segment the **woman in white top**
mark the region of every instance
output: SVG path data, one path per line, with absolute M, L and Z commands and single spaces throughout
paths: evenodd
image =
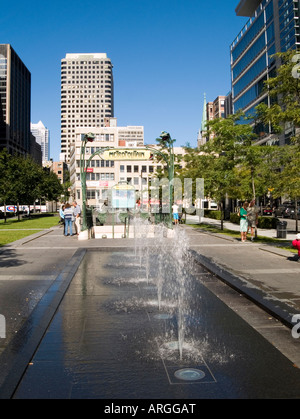
M 68 202 L 65 206 L 64 212 L 65 230 L 65 236 L 69 235 L 68 234 L 68 229 L 71 237 L 73 235 L 72 230 L 72 224 L 74 217 L 74 211 L 73 209 L 69 203 Z

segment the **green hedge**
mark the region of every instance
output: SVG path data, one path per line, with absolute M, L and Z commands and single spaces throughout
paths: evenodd
M 258 228 L 267 229 L 276 229 L 277 227 L 277 225 L 278 219 L 274 217 L 263 216 L 259 216 L 258 219 Z M 240 222 L 240 218 L 237 213 L 231 213 L 230 216 L 230 220 L 232 223 L 239 224 Z
M 277 225 L 278 219 L 274 217 L 267 217 L 259 216 L 258 219 L 258 226 L 259 228 L 268 229 L 276 229 L 277 227 Z
M 258 219 L 258 228 L 267 229 L 276 229 L 278 220 L 277 218 L 268 216 L 259 216 Z M 204 210 L 204 217 L 213 218 L 211 219 L 221 220 L 221 211 L 217 210 Z M 230 222 L 234 223 L 235 224 L 239 224 L 240 222 L 240 218 L 237 213 L 230 213 Z
M 232 223 L 239 224 L 240 222 L 240 218 L 237 213 L 230 213 L 230 220 Z
M 211 210 L 205 209 L 204 212 L 204 217 L 210 218 L 218 220 L 221 220 L 221 211 L 217 210 Z

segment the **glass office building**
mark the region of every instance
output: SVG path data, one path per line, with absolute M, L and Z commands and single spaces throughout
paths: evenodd
M 290 49 L 296 49 L 299 45 L 299 5 L 300 1 L 286 0 L 241 0 L 236 9 L 237 16 L 245 16 L 250 18 L 232 43 L 230 48 L 231 54 L 231 73 L 233 113 L 243 109 L 247 116 L 255 114 L 255 108 L 259 103 L 264 102 L 269 104 L 269 98 L 267 94 L 264 90 L 264 81 L 275 74 L 276 66 L 278 63 L 272 55 L 278 52 L 284 52 Z M 261 136 L 267 141 L 267 133 L 264 128 Z
M 30 154 L 32 145 L 30 129 L 31 95 L 31 75 L 29 71 L 13 49 L 9 44 L 0 44 L 0 150 L 7 148 L 10 153 L 25 154 Z

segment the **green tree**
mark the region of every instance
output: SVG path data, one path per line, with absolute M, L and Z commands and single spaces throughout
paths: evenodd
M 273 146 L 261 146 L 256 144 L 256 136 L 251 125 L 246 123 L 247 121 L 243 113 L 239 113 L 224 119 L 218 119 L 208 122 L 209 141 L 197 150 L 193 150 L 187 149 L 187 155 L 185 156 L 186 166 L 184 173 L 185 176 L 189 176 L 194 179 L 199 176 L 204 178 L 205 195 L 218 201 L 222 212 L 222 216 L 221 220 L 223 220 L 223 204 L 225 197 L 243 200 L 254 198 L 258 195 L 267 193 L 270 180 L 268 172 L 266 169 L 266 161 L 272 154 Z M 223 221 L 221 221 L 221 227 L 223 227 Z
M 34 203 L 37 198 L 38 200 L 40 189 L 40 184 L 42 176 L 42 167 L 37 164 L 33 160 L 30 156 L 22 157 L 24 156 L 13 155 L 10 160 L 10 179 L 13 186 L 12 197 L 13 201 L 17 205 L 19 221 L 20 219 L 19 204 L 27 204 Z
M 272 133 L 275 134 L 282 133 L 285 128 L 291 127 L 294 133 L 293 137 L 293 141 L 300 143 L 300 138 L 296 131 L 300 126 L 300 72 L 298 75 L 296 62 L 300 57 L 295 51 L 291 50 L 283 53 L 278 53 L 274 55 L 281 65 L 277 68 L 275 76 L 268 79 L 265 83 L 265 89 L 268 93 L 271 99 L 271 107 L 264 103 L 259 104 L 256 108 L 257 115 L 256 120 L 257 124 L 261 122 L 266 125 L 270 124 Z
M 58 201 L 60 197 L 64 190 L 63 186 L 60 182 L 59 178 L 58 177 L 54 172 L 44 169 L 43 172 L 40 184 L 39 197 L 40 199 L 44 199 L 50 201 Z
M 276 193 L 279 196 L 287 195 L 294 200 L 297 208 L 297 201 L 300 196 L 299 174 L 300 158 L 300 75 L 298 71 L 299 67 L 300 54 L 293 50 L 282 53 L 275 54 L 276 58 L 282 64 L 277 68 L 276 75 L 265 82 L 265 87 L 271 98 L 273 104 L 269 107 L 264 103 L 257 106 L 257 122 L 261 122 L 265 124 L 270 124 L 272 134 L 279 134 L 285 132 L 285 130 L 292 131 L 290 142 L 291 143 L 279 148 L 283 158 L 280 168 L 277 172 L 278 178 L 275 183 Z M 296 225 L 298 230 L 297 210 L 296 212 Z

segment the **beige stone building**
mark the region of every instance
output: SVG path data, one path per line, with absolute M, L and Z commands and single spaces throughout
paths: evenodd
M 86 162 L 94 153 L 106 148 L 110 148 L 111 153 L 96 154 L 91 160 L 86 175 L 87 197 L 87 205 L 92 206 L 101 207 L 107 198 L 111 188 L 121 182 L 130 185 L 146 199 L 145 194 L 147 195 L 149 179 L 155 175 L 157 169 L 162 167 L 163 163 L 158 163 L 154 157 L 155 153 L 150 152 L 143 155 L 147 146 L 144 145 L 144 131 L 142 126 L 117 127 L 114 117 L 109 126 L 98 128 L 76 128 L 76 134 L 75 141 L 71 150 L 70 159 L 70 166 L 71 196 L 82 206 L 82 196 L 80 174 L 80 156 L 83 136 L 91 131 L 95 136 L 94 142 L 88 142 L 86 146 L 85 157 Z M 174 153 L 184 155 L 184 149 L 180 147 L 174 147 Z M 120 156 L 126 152 L 125 160 L 119 160 Z M 140 154 L 137 158 L 136 150 Z M 154 145 L 149 147 L 158 148 Z

